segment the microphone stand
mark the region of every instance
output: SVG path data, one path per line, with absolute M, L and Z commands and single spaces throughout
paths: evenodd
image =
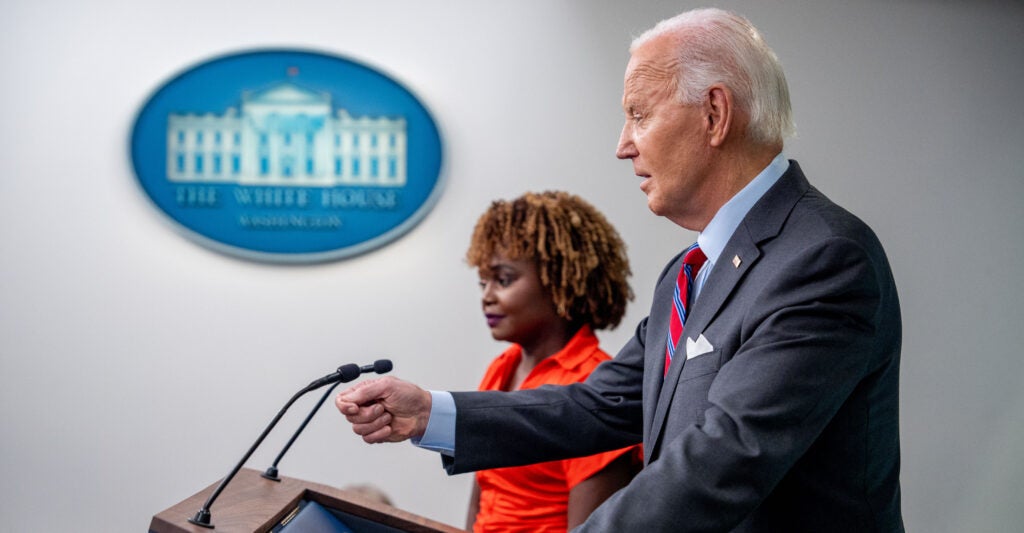
M 279 472 L 277 466 L 287 452 L 321 407 L 330 396 L 338 384 L 349 381 L 351 379 L 343 379 L 339 383 L 335 383 L 331 388 L 326 391 L 319 401 L 313 408 L 299 427 L 279 453 L 272 465 L 265 470 L 261 475 L 263 478 L 280 482 Z M 369 365 L 365 365 L 358 368 L 360 374 L 374 372 L 372 373 L 383 374 L 390 372 L 393 367 L 392 361 L 385 359 L 380 359 Z M 354 368 L 346 365 L 346 372 L 354 372 Z
M 307 393 L 330 383 L 338 383 L 350 381 L 359 376 L 359 368 L 355 365 L 347 365 L 340 368 L 338 372 L 311 383 L 294 395 L 277 414 L 244 456 L 221 482 L 206 501 L 200 510 L 192 517 L 187 520 L 191 523 L 209 529 L 214 529 L 211 519 L 210 507 L 226 486 L 238 472 L 292 404 L 300 397 Z M 348 366 L 355 367 L 354 376 L 350 370 Z
M 292 445 L 303 431 L 320 408 L 331 395 L 333 391 L 341 382 L 338 382 L 331 386 L 323 395 L 316 405 L 309 413 L 296 432 L 294 433 L 275 459 L 273 463 L 261 476 L 270 480 L 280 482 L 279 472 L 277 466 Z

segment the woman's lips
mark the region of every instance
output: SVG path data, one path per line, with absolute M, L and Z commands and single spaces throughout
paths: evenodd
M 503 315 L 485 314 L 486 319 L 489 327 L 495 327 L 504 317 Z

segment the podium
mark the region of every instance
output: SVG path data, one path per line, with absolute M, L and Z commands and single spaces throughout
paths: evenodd
M 154 516 L 149 527 L 149 533 L 262 533 L 270 531 L 295 514 L 300 504 L 306 501 L 315 502 L 344 521 L 355 531 L 371 533 L 410 532 L 423 533 L 466 533 L 460 529 L 413 514 L 382 503 L 370 500 L 358 494 L 324 485 L 282 476 L 279 482 L 263 478 L 257 470 L 243 468 L 225 488 L 211 507 L 213 530 L 189 523 L 188 519 L 199 510 L 217 485 L 219 480 L 203 490 Z

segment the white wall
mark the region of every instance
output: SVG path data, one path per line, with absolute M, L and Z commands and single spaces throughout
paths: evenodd
M 664 261 L 694 237 L 649 214 L 629 164 L 615 161 L 621 79 L 629 37 L 688 6 L 678 2 L 546 1 L 357 2 L 336 0 L 217 2 L 9 0 L 0 23 L 0 354 L 0 531 L 140 531 L 152 516 L 224 475 L 292 392 L 340 364 L 392 357 L 398 375 L 434 388 L 473 388 L 487 361 L 504 348 L 490 339 L 478 310 L 475 276 L 460 260 L 473 222 L 490 200 L 534 189 L 561 188 L 583 194 L 605 212 L 629 242 L 637 297 L 621 329 L 601 336 L 613 352 L 647 310 L 652 284 Z M 869 221 L 888 248 L 903 299 L 905 323 L 902 400 L 904 509 L 908 528 L 915 531 L 1010 531 L 1024 519 L 1018 496 L 1024 491 L 1024 408 L 1021 312 L 1024 215 L 1022 108 L 1018 94 L 1024 68 L 1023 9 L 1017 2 L 748 2 L 719 2 L 748 16 L 760 27 L 787 67 L 800 135 L 787 149 L 819 188 Z M 435 209 L 412 233 L 378 251 L 349 260 L 314 266 L 284 267 L 241 261 L 206 250 L 179 236 L 150 205 L 134 182 L 127 154 L 128 134 L 137 107 L 170 75 L 212 56 L 264 46 L 306 47 L 363 60 L 400 78 L 430 106 L 447 135 L 447 187 Z M 469 477 L 445 477 L 435 456 L 407 445 L 366 446 L 328 406 L 282 463 L 282 474 L 335 485 L 374 480 L 403 508 L 447 523 L 462 524 Z M 270 463 L 289 429 L 272 436 L 248 464 L 260 470 Z M 283 428 L 296 426 L 311 402 L 284 418 Z

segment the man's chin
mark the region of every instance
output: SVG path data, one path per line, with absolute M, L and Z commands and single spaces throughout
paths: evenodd
M 658 216 L 662 216 L 662 211 L 661 207 L 655 199 L 648 195 L 647 198 L 647 204 L 650 211 L 654 214 Z

